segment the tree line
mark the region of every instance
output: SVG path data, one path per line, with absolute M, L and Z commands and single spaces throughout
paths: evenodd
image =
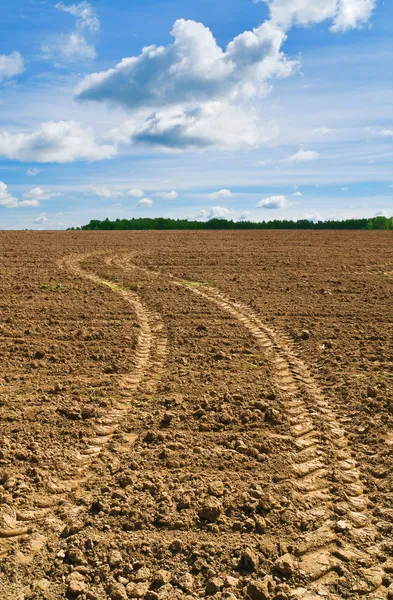
M 74 230 L 277 230 L 281 229 L 290 230 L 393 230 L 393 219 L 380 216 L 369 219 L 365 218 L 357 219 L 317 221 L 316 222 L 305 219 L 295 221 L 289 220 L 278 220 L 257 222 L 249 221 L 237 221 L 215 218 L 205 221 L 199 221 L 183 219 L 157 218 L 139 218 L 108 220 L 92 220 L 86 225 L 69 229 Z

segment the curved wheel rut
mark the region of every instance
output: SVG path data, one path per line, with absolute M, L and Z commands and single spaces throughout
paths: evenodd
M 350 581 L 352 597 L 361 597 L 376 600 L 389 597 L 387 587 L 389 580 L 379 560 L 379 533 L 372 523 L 372 516 L 368 509 L 369 501 L 364 488 L 360 469 L 353 457 L 347 434 L 326 397 L 322 394 L 303 361 L 296 355 L 290 339 L 262 322 L 259 315 L 248 306 L 227 297 L 216 289 L 208 285 L 176 280 L 169 274 L 170 281 L 177 286 L 187 287 L 190 292 L 212 302 L 236 319 L 256 338 L 266 354 L 273 368 L 275 384 L 285 404 L 291 434 L 294 439 L 297 450 L 293 466 L 293 476 L 294 494 L 299 507 L 307 511 L 315 525 L 299 537 L 297 548 L 298 572 L 305 583 L 292 591 L 292 596 L 301 600 L 316 600 L 320 598 L 336 599 L 346 597 L 339 593 L 338 580 L 343 577 Z M 118 266 L 134 268 L 162 277 L 163 274 L 132 265 L 130 259 L 116 262 Z
M 122 288 L 109 280 L 104 280 L 81 267 L 80 263 L 86 256 L 74 256 L 62 260 L 62 266 L 76 275 L 109 288 L 120 296 L 134 308 L 138 325 L 138 332 L 133 371 L 119 378 L 120 395 L 107 412 L 93 428 L 88 444 L 81 449 L 76 449 L 70 458 L 76 465 L 76 476 L 66 481 L 53 480 L 46 482 L 47 494 L 33 497 L 31 510 L 26 512 L 10 509 L 0 515 L 0 556 L 6 556 L 15 540 L 22 540 L 24 545 L 24 553 L 17 552 L 17 560 L 21 563 L 31 561 L 47 540 L 40 532 L 39 523 L 45 522 L 46 527 L 59 531 L 65 526 L 55 517 L 55 509 L 61 505 L 69 504 L 67 512 L 76 516 L 79 510 L 73 503 L 72 498 L 76 490 L 80 491 L 92 476 L 88 472 L 93 463 L 110 444 L 116 444 L 120 450 L 130 446 L 137 438 L 136 434 L 121 432 L 121 425 L 132 404 L 134 393 L 143 385 L 143 392 L 151 392 L 161 374 L 166 355 L 167 343 L 163 325 L 160 318 L 145 307 L 136 293 Z

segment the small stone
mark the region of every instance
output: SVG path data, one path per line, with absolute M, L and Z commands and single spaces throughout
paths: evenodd
M 68 592 L 70 595 L 77 596 L 86 592 L 86 586 L 85 582 L 76 580 L 71 580 L 68 585 Z
M 344 520 L 338 520 L 336 524 L 336 531 L 339 532 L 343 532 L 347 531 L 351 529 L 351 524 L 348 522 Z
M 67 557 L 70 563 L 74 565 L 80 565 L 84 563 L 85 562 L 85 558 L 81 550 L 77 548 L 70 548 L 67 553 Z
M 129 585 L 128 583 L 126 590 L 129 598 L 144 598 L 147 592 L 149 587 L 148 584 L 142 583 L 130 583 Z M 127 598 L 127 595 L 124 597 Z
M 288 579 L 294 574 L 295 570 L 295 565 L 293 557 L 288 553 L 277 559 L 274 567 L 275 571 L 284 577 Z
M 177 552 L 181 550 L 182 548 L 182 544 L 181 540 L 177 539 L 174 539 L 169 546 L 169 550 L 170 550 L 173 552 Z
M 193 576 L 189 573 L 185 574 L 179 578 L 178 582 L 178 586 L 185 592 L 191 593 L 193 591 L 194 587 L 194 580 Z
M 213 577 L 213 578 L 209 580 L 206 586 L 206 594 L 209 595 L 213 595 L 219 592 L 224 586 L 224 582 L 221 578 L 215 577 Z
M 163 417 L 161 423 L 162 426 L 164 426 L 168 427 L 172 422 L 175 418 L 175 417 L 174 413 L 170 412 L 166 412 Z
M 270 600 L 272 592 L 273 594 L 275 587 L 274 581 L 270 576 L 266 576 L 263 581 L 251 581 L 246 588 L 246 592 L 250 599 L 251 600 Z
M 117 583 L 112 583 L 109 587 L 107 591 L 109 596 L 111 600 L 127 600 L 127 594 L 126 589 L 123 584 Z M 137 597 L 139 596 L 135 596 L 133 597 Z M 144 596 L 140 596 L 138 597 L 142 597 Z
M 199 512 L 199 517 L 203 520 L 209 521 L 213 523 L 217 521 L 222 512 L 222 507 L 221 503 L 217 500 L 213 499 L 209 499 L 202 507 Z
M 146 567 L 142 567 L 142 568 L 138 570 L 134 577 L 134 580 L 136 583 L 148 581 L 151 575 L 151 574 L 150 570 Z
M 158 588 L 170 582 L 170 581 L 172 577 L 171 572 L 164 570 L 160 570 L 154 575 L 153 580 L 153 585 Z
M 109 555 L 109 565 L 113 568 L 120 566 L 122 562 L 122 557 L 121 553 L 117 550 L 112 550 Z
M 265 519 L 261 516 L 256 516 L 254 517 L 255 525 L 255 529 L 257 533 L 261 534 L 265 532 L 266 530 L 266 523 Z
M 224 587 L 227 588 L 234 588 L 238 586 L 239 582 L 240 581 L 236 578 L 232 576 L 229 575 L 224 578 Z
M 209 495 L 217 497 L 222 497 L 224 494 L 224 486 L 222 482 L 220 481 L 214 481 L 210 483 L 208 487 L 208 491 Z
M 240 560 L 239 567 L 244 570 L 249 571 L 255 571 L 259 564 L 259 559 L 256 553 L 250 548 L 246 548 Z
M 310 331 L 308 330 L 302 330 L 299 336 L 300 339 L 303 340 L 308 340 L 310 337 Z

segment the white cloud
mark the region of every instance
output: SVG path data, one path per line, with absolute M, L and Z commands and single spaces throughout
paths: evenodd
M 347 191 L 350 189 L 347 187 L 342 187 L 341 190 L 342 191 L 346 192 Z
M 213 199 L 221 199 L 230 198 L 234 195 L 233 194 L 229 189 L 222 189 L 218 191 L 210 194 L 209 193 L 208 198 Z
M 274 23 L 288 29 L 294 25 L 301 25 L 306 26 L 313 23 L 320 23 L 326 20 L 333 20 L 332 31 L 345 31 L 352 28 L 357 28 L 362 26 L 368 22 L 378 1 L 376 0 L 253 0 L 256 1 L 264 1 L 269 5 L 271 18 Z
M 62 2 L 55 4 L 55 8 L 64 12 L 71 14 L 76 20 L 76 27 L 72 32 L 49 39 L 41 48 L 43 58 L 52 60 L 57 67 L 64 63 L 68 63 L 79 62 L 85 60 L 93 60 L 96 56 L 96 51 L 94 45 L 89 38 L 94 34 L 98 33 L 100 29 L 100 23 L 95 13 L 93 6 L 87 2 L 82 2 L 78 4 L 66 5 Z
M 170 108 L 153 113 L 141 123 L 135 120 L 131 120 L 124 123 L 121 128 L 113 130 L 110 135 L 115 142 L 130 143 L 136 143 L 176 151 L 188 149 L 202 149 L 212 147 L 234 148 L 243 146 L 256 147 L 276 137 L 278 133 L 278 129 L 270 124 L 260 124 L 255 114 L 251 109 L 247 112 L 240 107 L 215 101 L 205 103 L 195 107 L 187 108 Z
M 137 189 L 131 189 L 127 191 L 119 190 L 108 186 L 100 185 L 90 185 L 89 188 L 90 193 L 91 193 L 102 198 L 118 198 L 122 197 L 135 198 L 142 198 L 144 194 L 143 190 Z M 86 194 L 89 195 L 89 192 Z
M 125 195 L 128 197 L 135 198 L 139 198 L 143 197 L 144 193 L 143 190 L 137 189 L 132 189 L 128 191 L 127 191 Z
M 321 127 L 316 128 L 313 130 L 314 132 L 315 133 L 324 135 L 330 133 L 331 131 L 332 130 L 325 126 L 323 126 Z
M 22 73 L 24 69 L 23 59 L 19 52 L 14 51 L 14 52 L 8 55 L 0 54 L 0 82 L 6 79 L 9 79 L 13 77 Z
M 144 198 L 139 201 L 138 200 L 137 206 L 147 207 L 151 207 L 153 205 L 153 201 L 149 198 Z
M 60 36 L 41 47 L 42 57 L 47 60 L 52 60 L 56 66 L 61 66 L 61 63 L 78 62 L 82 60 L 92 60 L 96 58 L 96 51 L 94 46 L 88 43 L 84 36 L 80 32 L 76 31 L 69 34 Z
M 93 194 L 99 197 L 106 198 L 116 198 L 121 197 L 125 194 L 122 192 L 109 187 L 103 186 L 98 186 L 90 185 L 89 188 Z
M 70 14 L 76 18 L 77 22 L 77 27 L 81 28 L 85 28 L 93 32 L 98 32 L 100 29 L 100 23 L 95 13 L 94 7 L 90 3 L 86 2 L 82 2 L 78 4 L 69 5 L 65 5 L 61 2 L 55 5 L 55 8 Z
M 34 200 L 39 201 L 37 202 L 51 200 L 52 198 L 60 196 L 61 194 L 53 192 L 51 192 L 40 187 L 37 187 L 33 189 L 24 194 L 23 197 L 27 200 Z
M 207 216 L 208 219 L 219 218 L 224 218 L 228 217 L 231 213 L 231 211 L 225 207 L 219 206 L 215 206 L 211 207 L 210 211 Z
M 83 128 L 79 123 L 72 121 L 64 121 L 56 122 L 50 122 L 42 123 L 37 131 L 33 133 L 18 133 L 0 132 L 0 156 L 13 160 L 42 163 L 66 163 L 81 160 L 100 160 L 112 158 L 118 152 L 114 145 L 101 145 L 96 142 L 92 128 Z
M 385 137 L 393 137 L 393 130 L 391 129 L 382 129 L 379 133 L 380 136 Z
M 244 211 L 238 218 L 237 220 L 240 221 L 245 221 L 249 220 L 250 215 L 250 211 Z
M 27 170 L 26 175 L 28 176 L 35 177 L 40 173 L 40 169 L 35 168 L 31 168 Z
M 312 222 L 316 223 L 323 220 L 320 214 L 318 213 L 313 213 L 311 214 L 307 213 L 303 215 L 302 218 Z
M 176 191 L 170 191 L 168 192 L 162 192 L 154 194 L 155 196 L 169 200 L 176 200 L 178 197 L 178 195 Z
M 14 197 L 12 195 L 8 190 L 8 186 L 4 182 L 0 181 L 0 206 L 7 208 L 33 207 L 39 206 L 39 201 L 36 199 L 28 199 L 21 201 Z
M 247 31 L 234 38 L 228 45 L 225 51 L 218 45 L 210 30 L 201 23 L 189 20 L 180 19 L 175 22 L 172 32 L 175 42 L 166 46 L 149 46 L 144 48 L 139 56 L 124 59 L 112 69 L 99 73 L 94 73 L 86 77 L 79 86 L 76 93 L 79 100 L 91 100 L 124 106 L 131 110 L 149 107 L 158 109 L 172 105 L 226 99 L 244 95 L 248 97 L 266 95 L 267 83 L 272 78 L 289 76 L 297 64 L 289 61 L 281 51 L 281 47 L 286 38 L 285 32 L 270 22 L 266 22 L 252 31 Z
M 389 213 L 386 212 L 388 211 L 383 210 L 379 210 L 381 211 L 376 212 L 375 217 L 383 217 L 388 218 L 390 217 Z
M 293 163 L 310 161 L 317 160 L 320 156 L 318 152 L 310 150 L 305 150 L 301 149 L 293 155 L 288 158 L 288 161 Z
M 260 160 L 253 163 L 253 166 L 258 167 L 264 167 L 269 165 L 273 163 L 273 160 L 271 159 L 268 159 L 264 160 Z
M 284 210 L 284 209 L 288 208 L 289 204 L 288 200 L 287 200 L 286 196 L 282 195 L 272 196 L 258 202 L 257 207 L 259 208 Z
M 42 216 L 37 217 L 34 221 L 35 224 L 39 224 L 40 225 L 44 224 L 48 222 L 48 218 L 44 215 L 40 215 Z
M 338 4 L 332 28 L 333 31 L 345 31 L 352 28 L 358 28 L 366 24 L 370 19 L 377 4 L 377 0 L 338 0 Z
M 295 197 L 301 197 L 304 195 L 299 191 L 296 192 L 292 195 Z

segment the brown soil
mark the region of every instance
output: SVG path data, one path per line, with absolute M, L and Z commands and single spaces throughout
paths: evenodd
M 0 354 L 3 366 L 0 376 L 0 600 L 126 600 L 130 598 L 161 600 L 208 598 L 235 600 L 393 599 L 393 381 L 393 241 L 390 234 L 367 232 L 71 232 L 61 233 L 1 232 L 0 288 L 1 292 Z

